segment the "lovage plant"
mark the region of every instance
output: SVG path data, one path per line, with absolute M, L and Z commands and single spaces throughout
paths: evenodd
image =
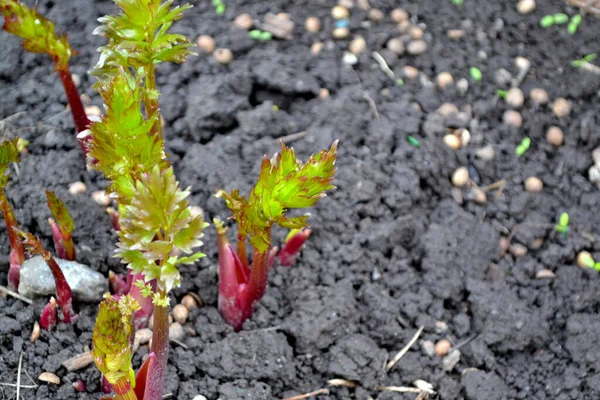
M 132 375 L 119 375 L 119 379 L 128 379 L 128 386 L 136 389 L 121 392 L 124 382 L 112 383 L 117 398 L 161 400 L 167 364 L 168 344 L 168 319 L 169 291 L 180 284 L 179 264 L 192 264 L 204 255 L 193 250 L 201 244 L 202 230 L 206 225 L 200 216 L 193 216 L 187 200 L 190 190 L 182 190 L 165 155 L 155 77 L 155 65 L 164 61 L 183 62 L 190 53 L 190 44 L 184 36 L 167 32 L 173 22 L 182 17 L 182 12 L 191 6 L 172 7 L 172 1 L 148 0 L 114 0 L 121 10 L 119 15 L 100 18 L 102 25 L 94 32 L 108 38 L 108 44 L 100 49 L 101 55 L 98 64 L 92 73 L 100 78 L 96 86 L 105 104 L 105 114 L 100 121 L 94 122 L 82 136 L 89 137 L 89 157 L 93 166 L 102 172 L 112 182 L 106 191 L 118 202 L 119 240 L 117 254 L 133 273 L 143 278 L 134 283 L 144 297 L 151 299 L 154 306 L 152 350 L 134 382 Z M 124 339 L 122 346 L 104 346 L 95 340 L 94 349 L 102 347 L 103 359 L 116 358 L 117 354 L 108 353 L 128 351 Z M 97 367 L 102 371 L 107 365 L 96 358 Z M 97 326 L 106 323 L 106 319 L 98 317 Z
M 217 191 L 216 197 L 223 197 L 238 227 L 237 252 L 230 246 L 222 221 L 215 220 L 218 234 L 219 246 L 219 309 L 225 320 L 239 331 L 246 319 L 250 317 L 256 304 L 263 296 L 266 290 L 269 267 L 269 256 L 271 252 L 271 230 L 275 224 L 293 230 L 301 229 L 307 226 L 307 215 L 288 217 L 286 212 L 290 209 L 299 209 L 314 206 L 318 200 L 324 197 L 325 191 L 335 188 L 331 183 L 334 176 L 337 145 L 336 140 L 330 148 L 310 157 L 308 161 L 304 164 L 297 160 L 294 150 L 288 147 L 282 142 L 281 152 L 274 155 L 272 159 L 264 156 L 258 180 L 247 198 L 241 195 L 239 190 L 235 189 L 228 193 L 222 190 Z M 247 239 L 253 248 L 252 269 L 247 261 L 246 248 Z M 292 251 L 288 248 L 284 261 L 289 261 Z

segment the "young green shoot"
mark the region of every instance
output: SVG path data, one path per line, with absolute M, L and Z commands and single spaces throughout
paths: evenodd
M 275 224 L 291 230 L 299 230 L 307 226 L 307 215 L 288 217 L 286 214 L 289 209 L 298 209 L 314 206 L 318 200 L 325 196 L 325 191 L 335 188 L 331 183 L 334 176 L 337 145 L 336 140 L 329 150 L 324 150 L 313 156 L 304 164 L 297 160 L 294 150 L 287 147 L 282 141 L 282 150 L 270 159 L 265 156 L 262 162 L 258 180 L 248 197 L 242 196 L 237 189 L 227 192 L 220 190 L 215 195 L 224 199 L 238 227 L 237 254 L 229 243 L 223 225 L 220 221 L 215 221 L 219 242 L 220 279 L 219 284 L 219 309 L 225 320 L 237 330 L 241 329 L 244 321 L 251 316 L 255 305 L 263 296 L 266 289 L 271 249 L 271 230 Z M 246 239 L 253 248 L 252 269 L 248 264 L 246 252 Z
M 451 0 L 452 4 L 456 6 L 462 6 L 464 4 L 464 0 Z
M 553 15 L 546 15 L 540 19 L 540 26 L 545 29 L 546 29 L 554 25 L 555 23 L 555 19 Z
M 578 14 L 574 16 L 571 19 L 567 28 L 569 34 L 574 35 L 577 31 L 579 26 L 582 21 L 582 15 Z
M 18 224 L 13 210 L 6 196 L 5 189 L 9 181 L 9 170 L 10 164 L 19 162 L 18 139 L 6 140 L 0 144 L 0 209 L 4 218 L 8 235 L 10 245 L 8 283 L 10 288 L 16 291 L 18 289 L 20 278 L 20 269 L 25 260 L 25 254 L 24 247 L 18 233 Z
M 215 13 L 220 16 L 224 14 L 226 9 L 226 7 L 225 3 L 221 0 L 212 0 L 212 4 L 215 8 Z
M 558 223 L 555 226 L 555 230 L 560 233 L 562 234 L 563 239 L 565 239 L 569 230 L 569 217 L 568 213 L 564 212 L 560 215 Z
M 480 69 L 476 67 L 473 66 L 469 68 L 469 73 L 471 77 L 474 81 L 479 82 L 482 80 L 482 73 Z
M 412 146 L 416 148 L 420 148 L 420 144 L 419 140 L 412 136 L 408 135 L 406 139 L 408 143 Z
M 49 222 L 51 229 L 54 242 L 55 250 L 59 258 L 72 261 L 75 260 L 75 249 L 72 238 L 72 234 L 74 227 L 74 223 L 72 218 L 63 202 L 51 191 L 46 191 L 47 201 L 48 206 L 54 218 L 55 219 L 49 218 Z
M 571 65 L 575 68 L 582 68 L 587 64 L 589 64 L 597 58 L 597 54 L 595 53 L 591 53 L 586 55 L 580 59 L 571 61 Z
M 36 9 L 30 9 L 18 0 L 0 0 L 0 12 L 4 15 L 5 21 L 3 29 L 8 32 L 23 39 L 23 48 L 29 52 L 38 53 L 46 53 L 52 58 L 64 88 L 78 134 L 84 131 L 88 128 L 90 122 L 86 114 L 77 89 L 73 81 L 69 68 L 70 57 L 74 54 L 65 35 L 56 35 L 54 23 L 37 13 Z M 85 153 L 85 139 L 80 139 L 80 143 Z
M 272 34 L 269 32 L 263 31 L 256 29 L 249 31 L 249 38 L 254 40 L 261 41 L 270 41 L 272 38 Z
M 496 92 L 497 96 L 502 99 L 503 99 L 507 96 L 508 92 L 507 90 L 499 89 L 497 89 Z
M 528 137 L 524 137 L 526 138 L 523 138 L 520 144 L 516 147 L 515 151 L 516 157 L 520 157 L 526 153 L 530 147 L 531 143 L 531 139 Z
M 569 16 L 563 13 L 557 13 L 553 15 L 553 21 L 555 25 L 562 25 L 568 22 L 569 22 Z

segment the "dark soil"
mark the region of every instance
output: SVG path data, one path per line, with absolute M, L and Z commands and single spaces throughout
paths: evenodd
M 209 56 L 194 57 L 182 66 L 160 65 L 161 108 L 167 123 L 166 142 L 181 183 L 192 186 L 192 204 L 203 207 L 208 218 L 229 216 L 222 201 L 211 196 L 217 188 L 249 190 L 257 175 L 261 156 L 278 151 L 278 137 L 302 131 L 307 135 L 292 143 L 302 159 L 341 138 L 336 189 L 312 211 L 313 234 L 294 268 L 274 267 L 266 295 L 242 332 L 234 333 L 217 312 L 217 249 L 214 228 L 207 228 L 204 251 L 209 255 L 199 265 L 182 268 L 182 286 L 173 293 L 172 305 L 190 291 L 199 295 L 206 305 L 191 312 L 184 347 L 171 346 L 166 392 L 181 400 L 201 394 L 210 399 L 275 399 L 325 388 L 329 379 L 342 378 L 358 382 L 356 389 L 334 388 L 318 399 L 414 399 L 416 395 L 380 392 L 378 386 L 410 386 L 417 378 L 431 383 L 441 399 L 592 399 L 600 397 L 600 278 L 597 272 L 577 267 L 576 254 L 585 249 L 600 258 L 600 193 L 587 179 L 592 150 L 600 144 L 599 77 L 570 67 L 570 61 L 599 50 L 600 22 L 587 16 L 574 37 L 563 28 L 540 29 L 538 22 L 543 15 L 558 12 L 575 13 L 558 0 L 539 1 L 534 12 L 526 17 L 515 12 L 515 1 L 468 1 L 460 8 L 445 0 L 402 1 L 370 0 L 387 15 L 383 22 L 365 28 L 366 12 L 355 6 L 350 23 L 353 35 L 364 35 L 369 47 L 355 66 L 344 66 L 341 60 L 350 40 L 331 41 L 330 2 L 229 0 L 224 17 L 217 17 L 209 1 L 197 1 L 176 29 L 193 39 L 202 33 L 214 36 L 218 47 L 229 47 L 236 57 L 229 66 L 220 66 Z M 85 169 L 60 83 L 47 57 L 25 53 L 16 38 L 0 33 L 0 118 L 23 112 L 4 126 L 32 142 L 7 191 L 21 225 L 51 244 L 44 190 L 55 190 L 69 207 L 76 223 L 75 239 L 79 260 L 106 274 L 124 269 L 112 255 L 116 238 L 107 215 L 88 195 L 69 195 L 68 184 L 82 180 L 90 192 L 106 186 L 104 178 Z M 80 315 L 75 325 L 61 325 L 32 344 L 28 337 L 46 299 L 29 306 L 10 297 L 0 298 L 0 383 L 16 383 L 19 357 L 23 352 L 23 368 L 34 380 L 43 370 L 57 373 L 63 384 L 20 390 L 25 399 L 79 399 L 99 397 L 100 375 L 93 365 L 69 374 L 60 363 L 89 347 L 96 310 L 95 304 L 74 304 Z M 101 105 L 85 72 L 94 66 L 102 39 L 91 35 L 99 16 L 116 11 L 109 1 L 46 1 L 39 1 L 39 11 L 54 20 L 80 54 L 72 60 L 72 71 L 81 76 L 81 90 Z M 526 96 L 533 87 L 546 88 L 551 100 L 563 96 L 574 104 L 570 117 L 559 121 L 547 106 L 535 107 L 528 98 L 522 110 L 523 128 L 509 128 L 501 122 L 507 104 L 496 99 L 495 71 L 503 67 L 515 75 L 514 56 L 526 56 L 533 65 L 521 86 Z M 231 23 L 237 14 L 248 12 L 255 18 L 284 11 L 297 23 L 292 41 L 255 42 Z M 408 10 L 414 23 L 422 24 L 430 51 L 420 56 L 391 57 L 384 46 L 398 32 L 388 13 L 398 5 Z M 421 78 L 399 87 L 378 68 L 369 51 L 380 51 L 398 76 L 403 65 L 413 65 L 431 80 L 443 70 L 470 81 L 468 93 L 461 97 L 453 87 L 442 92 Z M 490 190 L 485 206 L 470 201 L 466 190 L 462 205 L 453 198 L 450 176 L 458 166 L 468 166 L 473 181 L 482 187 L 504 179 L 507 185 L 499 198 Z M 452 372 L 443 372 L 441 358 L 422 351 L 422 343 L 444 338 L 460 345 L 461 358 Z M 441 139 L 449 127 L 470 127 L 472 143 L 457 152 L 447 148 Z M 417 344 L 387 373 L 383 367 L 413 336 L 421 325 L 425 328 Z M 510 235 L 513 243 L 530 247 L 521 258 L 500 252 L 499 237 Z M 554 149 L 545 140 L 545 130 L 555 124 L 565 131 L 565 145 Z M 562 211 L 570 214 L 571 230 L 565 240 L 551 228 Z M 467 113 L 446 120 L 434 112 L 443 102 L 452 102 Z M 542 193 L 530 194 L 523 189 L 523 179 L 535 175 L 545 183 Z M 320 34 L 306 34 L 303 20 L 312 15 L 320 17 L 324 27 Z M 476 149 L 491 143 L 497 155 L 491 162 L 475 158 Z M 519 159 L 513 150 L 525 135 L 532 138 L 531 149 Z M 8 238 L 0 235 L 0 262 L 8 266 Z M 484 72 L 479 84 L 469 79 L 468 70 L 473 64 Z M 70 382 L 86 380 L 88 393 L 76 394 Z M 317 56 L 310 55 L 311 43 L 323 40 L 326 48 Z M 450 40 L 446 30 L 464 28 L 466 37 Z M 541 268 L 555 272 L 555 279 L 535 279 Z M 4 399 L 15 397 L 15 387 L 0 386 Z M 137 366 L 148 351 L 144 346 L 133 357 Z M 420 149 L 407 144 L 407 134 L 420 140 Z M 365 94 L 375 102 L 380 118 L 376 120 Z M 319 88 L 327 88 L 332 96 L 320 100 Z M 0 283 L 5 284 L 7 267 L 1 268 Z M 280 241 L 285 232 L 277 231 L 274 238 Z M 32 384 L 23 373 L 22 385 Z

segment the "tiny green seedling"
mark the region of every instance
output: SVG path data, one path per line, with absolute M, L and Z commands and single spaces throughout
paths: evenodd
M 404 86 L 405 83 L 403 79 L 402 78 L 398 78 L 397 80 L 396 78 L 395 84 L 397 87 L 401 87 Z
M 540 21 L 540 26 L 545 29 L 546 29 L 554 25 L 555 24 L 555 20 L 553 15 L 545 15 Z
M 502 89 L 497 89 L 496 92 L 497 96 L 500 98 L 504 99 L 509 91 Z
M 571 34 L 572 35 L 576 33 L 580 24 L 582 21 L 582 16 L 579 14 L 572 17 L 567 28 L 570 35 Z
M 257 30 L 259 29 L 254 29 L 249 32 L 249 38 L 254 40 L 261 41 L 270 41 L 272 38 L 272 34 L 269 32 L 263 31 Z
M 530 147 L 531 143 L 531 139 L 529 137 L 525 137 L 521 142 L 516 148 L 515 150 L 515 154 L 519 157 L 520 157 L 527 152 Z
M 563 239 L 565 239 L 569 230 L 569 217 L 568 213 L 564 212 L 560 215 L 557 225 L 555 226 L 555 230 L 560 233 L 562 234 Z
M 420 148 L 420 144 L 419 140 L 414 137 L 409 135 L 408 137 L 407 135 L 407 142 L 412 146 L 416 148 Z
M 225 13 L 226 7 L 225 3 L 221 0 L 212 0 L 212 4 L 215 8 L 215 11 L 217 15 L 222 15 Z
M 469 73 L 471 77 L 474 81 L 479 82 L 482 80 L 482 73 L 480 69 L 476 67 L 470 67 L 469 72 Z
M 452 4 L 456 6 L 462 6 L 464 4 L 464 0 L 451 0 Z
M 595 60 L 597 58 L 597 54 L 595 53 L 591 53 L 579 59 L 573 61 L 572 60 L 571 65 L 576 68 L 581 68 Z
M 555 26 L 556 25 L 562 25 L 568 22 L 569 20 L 569 16 L 563 13 L 555 13 L 553 17 Z

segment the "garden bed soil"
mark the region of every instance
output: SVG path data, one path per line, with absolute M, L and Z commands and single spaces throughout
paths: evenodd
M 165 392 L 178 399 L 271 399 L 288 397 L 327 387 L 327 380 L 341 378 L 357 382 L 357 388 L 331 387 L 317 399 L 414 399 L 417 395 L 382 391 L 380 386 L 411 386 L 417 378 L 430 383 L 441 399 L 591 399 L 600 397 L 600 278 L 597 271 L 579 269 L 575 258 L 582 249 L 600 257 L 600 193 L 588 179 L 592 150 L 600 144 L 598 76 L 571 67 L 570 61 L 599 50 L 600 22 L 587 16 L 576 35 L 570 36 L 564 27 L 540 28 L 538 22 L 545 14 L 574 11 L 558 0 L 540 1 L 531 15 L 517 14 L 514 1 L 466 1 L 460 8 L 445 0 L 369 2 L 387 15 L 382 22 L 365 27 L 366 12 L 357 6 L 351 10 L 351 37 L 332 42 L 330 9 L 335 2 L 230 0 L 224 16 L 218 17 L 209 1 L 197 1 L 174 28 L 193 39 L 205 33 L 233 51 L 234 61 L 225 67 L 203 53 L 181 66 L 162 65 L 157 69 L 167 148 L 182 186 L 192 186 L 191 204 L 201 206 L 208 218 L 229 216 L 223 201 L 212 196 L 218 188 L 248 190 L 256 179 L 262 155 L 278 151 L 278 137 L 306 131 L 292 144 L 302 159 L 340 139 L 335 190 L 310 211 L 313 233 L 295 267 L 274 267 L 266 295 L 239 334 L 224 323 L 217 310 L 217 248 L 214 227 L 207 228 L 204 249 L 208 256 L 195 266 L 183 266 L 181 287 L 173 291 L 172 305 L 191 292 L 201 297 L 205 306 L 190 311 L 183 347 L 172 343 Z M 16 134 L 32 142 L 6 191 L 22 227 L 52 244 L 43 190 L 55 190 L 71 210 L 76 226 L 74 238 L 80 261 L 105 274 L 125 269 L 112 255 L 116 239 L 108 215 L 88 194 L 107 185 L 97 172 L 86 171 L 60 83 L 47 57 L 25 53 L 16 38 L 0 33 L 0 117 L 7 118 L 1 127 L 4 135 Z M 75 303 L 80 318 L 72 325 L 61 324 L 32 343 L 28 338 L 46 300 L 40 298 L 31 306 L 11 297 L 0 297 L 0 383 L 16 383 L 20 354 L 24 370 L 39 387 L 20 389 L 27 399 L 83 399 L 99 397 L 100 374 L 93 365 L 70 373 L 60 363 L 90 347 L 97 304 Z M 91 35 L 98 17 L 116 10 L 110 1 L 39 1 L 39 10 L 66 32 L 79 55 L 72 59 L 72 71 L 81 77 L 80 88 L 96 106 L 102 104 L 85 72 L 93 67 L 102 38 Z M 521 86 L 526 96 L 533 87 L 546 88 L 551 100 L 565 96 L 574 106 L 569 118 L 557 119 L 548 105 L 536 106 L 527 98 L 522 109 L 523 128 L 510 128 L 501 122 L 507 104 L 496 97 L 495 72 L 502 67 L 515 75 L 514 57 L 527 56 L 532 65 Z M 244 11 L 261 21 L 267 12 L 287 12 L 296 25 L 291 41 L 254 42 L 231 21 Z M 398 32 L 388 13 L 399 4 L 423 30 L 429 51 L 419 56 L 391 57 L 384 44 Z M 468 189 L 454 194 L 450 177 L 459 166 L 468 167 L 472 181 L 481 188 L 504 179 L 504 192 L 488 191 L 485 205 L 470 201 Z M 427 343 L 446 338 L 459 347 L 461 358 L 451 372 L 444 372 L 441 357 L 427 354 Z M 378 50 L 398 77 L 404 64 L 420 69 L 421 77 L 399 86 L 382 71 L 370 52 Z M 442 92 L 429 82 L 443 70 L 470 81 L 467 93 L 462 97 L 453 85 Z M 469 127 L 472 143 L 456 152 L 446 147 L 442 139 L 450 127 Z M 343 53 L 353 35 L 363 35 L 368 47 L 353 67 L 342 63 Z M 7 235 L 0 235 L 0 282 L 6 284 L 9 248 Z M 565 144 L 555 149 L 545 141 L 545 131 L 554 124 L 565 131 Z M 503 235 L 528 248 L 526 255 L 502 254 L 499 243 Z M 390 372 L 383 367 L 424 326 L 422 335 Z M 559 213 L 569 212 L 571 229 L 565 239 L 552 230 Z M 454 102 L 464 113 L 445 119 L 435 111 L 444 102 Z M 535 175 L 545 183 L 541 193 L 526 193 L 522 181 Z M 303 27 L 308 16 L 320 17 L 324 29 L 311 35 Z M 45 384 L 34 379 L 45 370 L 60 376 L 61 385 Z M 488 143 L 495 149 L 495 160 L 483 161 L 474 152 Z M 513 150 L 525 135 L 532 139 L 531 148 L 518 159 Z M 66 189 L 72 182 L 85 181 L 88 193 L 73 196 Z M 469 78 L 469 66 L 478 66 L 484 75 L 480 84 Z M 76 393 L 71 383 L 82 378 L 87 384 L 87 393 Z M 448 29 L 463 29 L 466 35 L 457 41 L 447 37 Z M 310 53 L 311 44 L 320 40 L 326 44 L 318 56 Z M 15 387 L 0 386 L 4 398 L 14 398 Z M 133 359 L 138 366 L 148 351 L 143 345 Z M 555 278 L 535 278 L 541 269 L 551 270 Z M 420 141 L 418 149 L 406 141 L 408 134 Z M 273 237 L 280 242 L 286 232 L 277 229 Z M 319 98 L 320 88 L 329 89 L 330 97 Z M 24 373 L 21 385 L 32 385 Z

